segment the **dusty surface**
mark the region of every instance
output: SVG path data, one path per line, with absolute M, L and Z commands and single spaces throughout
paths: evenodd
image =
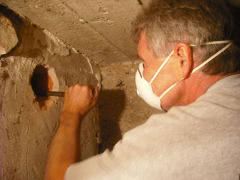
M 49 109 L 45 111 L 41 110 L 38 104 L 34 102 L 35 96 L 30 83 L 30 78 L 36 66 L 40 64 L 46 64 L 55 69 L 59 82 L 59 89 L 64 91 L 67 87 L 76 83 L 96 85 L 97 81 L 92 73 L 92 68 L 87 60 L 81 54 L 77 54 L 75 50 L 65 45 L 51 34 L 47 31 L 20 19 L 13 15 L 11 19 L 15 22 L 15 26 L 18 31 L 20 42 L 17 47 L 10 54 L 0 59 L 0 153 L 0 179 L 5 180 L 42 180 L 43 178 L 48 148 L 51 140 L 58 126 L 60 110 L 63 102 L 63 98 L 57 98 Z M 99 130 L 98 115 L 95 109 L 83 120 L 81 135 L 81 157 L 84 159 L 98 153 L 98 143 L 97 145 Z

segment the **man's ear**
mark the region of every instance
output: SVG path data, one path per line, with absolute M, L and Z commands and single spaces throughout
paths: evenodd
M 194 64 L 193 61 L 193 55 L 192 48 L 187 44 L 183 43 L 179 43 L 175 46 L 174 53 L 174 54 L 177 59 L 182 72 L 183 79 L 187 79 L 190 75 L 193 69 Z

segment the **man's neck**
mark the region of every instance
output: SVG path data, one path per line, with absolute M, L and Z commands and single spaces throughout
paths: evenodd
M 221 75 L 208 75 L 201 72 L 197 72 L 193 74 L 192 73 L 191 77 L 185 80 L 184 85 L 185 96 L 182 97 L 179 102 L 178 105 L 187 105 L 192 103 L 198 99 L 201 96 L 206 93 L 208 89 L 218 81 L 226 77 L 227 76 Z
M 232 75 L 233 74 L 225 75 L 208 75 L 201 72 L 197 72 L 193 74 L 187 79 L 186 79 L 179 83 L 176 88 L 178 89 L 177 91 L 173 91 L 163 98 L 162 103 L 162 108 L 167 111 L 172 107 L 175 106 L 186 106 L 194 102 L 201 96 L 206 93 L 211 86 L 212 86 L 218 81 L 228 76 Z

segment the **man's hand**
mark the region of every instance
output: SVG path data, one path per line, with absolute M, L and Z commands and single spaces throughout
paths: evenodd
M 99 94 L 99 88 L 97 87 L 93 88 L 89 86 L 84 85 L 84 86 L 79 85 L 75 85 L 66 90 L 65 94 L 63 110 L 62 109 L 63 113 L 67 113 L 69 114 L 82 116 L 86 115 L 87 112 L 94 107 L 97 101 Z
M 46 169 L 45 180 L 64 180 L 64 175 L 68 167 L 79 160 L 79 155 L 80 149 L 79 145 L 80 125 L 81 120 L 92 107 L 96 104 L 99 93 L 99 88 L 92 88 L 89 86 L 76 85 L 71 87 L 65 92 L 65 96 L 64 105 L 61 116 L 61 122 L 56 134 L 51 144 L 49 151 L 48 160 Z

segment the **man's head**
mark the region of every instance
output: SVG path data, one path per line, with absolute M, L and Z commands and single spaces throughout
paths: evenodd
M 234 22 L 230 11 L 224 1 L 206 0 L 155 0 L 150 5 L 143 13 L 139 15 L 134 24 L 134 34 L 138 43 L 138 53 L 140 57 L 144 62 L 144 68 L 143 75 L 147 81 L 150 81 L 165 58 L 173 51 L 169 61 L 161 71 L 151 85 L 154 93 L 159 96 L 170 86 L 176 82 L 185 79 L 177 87 L 163 98 L 164 109 L 168 109 L 175 105 L 186 105 L 196 100 L 201 95 L 216 81 L 227 75 L 240 72 L 240 53 L 239 49 L 234 43 L 226 50 L 209 63 L 197 73 L 191 74 L 194 68 L 224 47 L 226 45 L 218 44 L 204 46 L 205 43 L 213 41 L 230 40 L 234 41 Z M 195 96 L 189 96 L 189 93 L 195 93 Z M 197 47 L 190 47 L 193 43 Z M 202 87 L 197 88 L 195 85 L 199 86 L 201 84 Z

